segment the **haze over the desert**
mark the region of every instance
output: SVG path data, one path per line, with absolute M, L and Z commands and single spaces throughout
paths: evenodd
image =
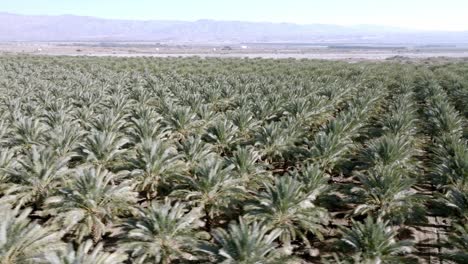
M 468 30 L 468 17 L 465 13 L 468 9 L 468 2 L 463 0 L 445 0 L 441 6 L 441 1 L 435 0 L 392 0 L 357 0 L 353 1 L 341 0 L 318 1 L 312 0 L 291 0 L 286 2 L 275 0 L 247 0 L 227 1 L 205 0 L 196 1 L 186 0 L 163 1 L 157 0 L 92 0 L 72 1 L 50 0 L 46 1 L 24 0 L 2 1 L 0 11 L 20 14 L 35 15 L 62 15 L 67 14 L 115 19 L 144 20 L 174 20 L 193 21 L 201 19 L 226 20 L 261 22 L 312 24 L 324 24 L 355 25 L 364 24 L 381 25 L 412 29 L 454 31 Z

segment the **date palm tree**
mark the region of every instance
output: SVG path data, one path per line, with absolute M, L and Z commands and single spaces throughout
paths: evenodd
M 284 109 L 286 115 L 291 116 L 297 120 L 302 126 L 306 126 L 310 129 L 314 125 L 320 125 L 324 123 L 330 116 L 329 115 L 330 108 L 331 108 L 329 100 L 322 96 L 311 96 L 305 97 L 295 98 L 291 100 L 285 105 Z
M 189 176 L 182 176 L 180 179 L 182 185 L 170 195 L 181 198 L 196 206 L 203 208 L 205 213 L 206 221 L 206 228 L 210 231 L 212 224 L 212 220 L 223 212 L 229 211 L 229 207 L 233 205 L 237 200 L 242 199 L 245 195 L 245 188 L 241 185 L 241 181 L 235 177 L 232 173 L 233 166 L 229 166 L 225 167 L 225 162 L 219 158 L 210 158 L 202 163 L 195 170 L 193 175 Z
M 62 156 L 73 155 L 77 155 L 77 151 L 79 147 L 79 144 L 83 139 L 85 135 L 85 131 L 80 128 L 77 124 L 73 123 L 66 123 L 59 126 L 57 126 L 53 129 L 49 131 L 48 136 L 47 136 L 50 147 L 55 150 L 56 154 Z
M 128 143 L 128 139 L 121 135 L 115 132 L 109 132 L 93 131 L 86 139 L 81 145 L 84 156 L 88 162 L 98 165 L 109 166 L 114 165 L 118 158 L 121 158 L 122 154 L 126 151 L 123 146 Z
M 215 122 L 212 126 L 208 127 L 206 136 L 207 142 L 213 143 L 219 153 L 224 153 L 229 150 L 231 146 L 232 146 L 237 142 L 238 138 L 237 139 L 238 130 L 236 126 L 231 122 L 227 120 L 219 121 Z
M 231 222 L 227 230 L 220 228 L 216 229 L 212 234 L 217 245 L 212 247 L 202 247 L 201 250 L 213 255 L 217 258 L 217 262 L 227 264 L 241 264 L 264 263 L 270 264 L 277 263 L 290 263 L 293 259 L 285 253 L 283 249 L 278 247 L 275 241 L 280 235 L 281 231 L 277 230 L 269 232 L 269 228 L 257 222 L 248 224 L 241 217 L 238 223 Z
M 67 105 L 63 100 L 53 98 L 56 100 L 44 101 L 45 107 L 43 115 L 44 121 L 49 127 L 53 129 L 64 125 L 68 123 L 72 123 L 74 122 L 72 118 L 73 107 L 71 105 Z
M 11 125 L 6 121 L 6 117 L 5 116 L 0 114 L 0 120 L 1 118 L 0 125 L 0 146 L 3 147 L 7 147 L 12 143 L 10 137 Z
M 415 110 L 416 108 L 413 101 L 414 93 L 407 91 L 403 93 L 396 96 L 396 97 L 390 106 L 387 113 L 383 117 L 379 124 L 382 128 L 383 132 L 386 134 L 397 135 L 395 134 L 413 135 L 417 132 L 417 120 Z
M 453 209 L 458 217 L 460 217 L 464 221 L 468 221 L 468 186 L 465 186 L 462 185 L 458 186 L 450 186 L 442 199 L 442 202 L 449 207 Z
M 35 118 L 25 117 L 22 116 L 12 124 L 13 130 L 13 134 L 12 143 L 16 145 L 21 145 L 25 146 L 36 145 L 40 144 L 43 142 L 46 130 L 46 125 L 42 124 L 39 118 Z
M 124 238 L 123 248 L 129 251 L 132 259 L 136 263 L 160 263 L 165 264 L 180 260 L 196 260 L 198 255 L 196 248 L 203 234 L 198 229 L 205 224 L 200 219 L 201 215 L 201 211 L 199 207 L 189 210 L 187 204 L 179 203 L 172 204 L 168 199 L 164 203 L 152 202 L 148 208 L 140 209 L 136 217 L 132 218 L 125 222 L 124 227 Z
M 167 183 L 168 178 L 183 173 L 185 166 L 177 152 L 176 148 L 164 141 L 160 139 L 158 140 L 144 141 L 136 147 L 136 156 L 129 159 L 129 165 L 132 169 L 131 174 L 133 180 L 136 184 L 136 190 L 144 193 L 147 199 L 152 199 L 156 196 L 161 184 Z
M 214 106 L 205 104 L 202 104 L 202 101 L 191 101 L 191 102 L 187 104 L 196 112 L 197 116 L 200 120 L 201 126 L 204 129 L 211 126 L 218 121 L 219 121 L 219 119 L 222 115 L 214 109 L 213 110 Z
M 100 167 L 96 168 L 87 168 L 78 170 L 76 175 L 66 187 L 61 190 L 59 195 L 51 197 L 47 200 L 44 214 L 54 216 L 56 220 L 66 231 L 71 233 L 75 236 L 77 241 L 83 241 L 83 238 L 90 236 L 95 242 L 99 241 L 106 232 L 110 230 L 114 223 L 118 220 L 118 216 L 126 213 L 133 208 L 137 200 L 137 193 L 133 192 L 133 187 L 128 180 L 116 184 L 116 175 Z
M 399 169 L 407 171 L 411 171 L 415 169 L 415 162 L 414 157 L 417 153 L 415 148 L 413 146 L 413 140 L 411 136 L 401 135 L 392 135 L 388 134 L 381 137 L 368 143 L 361 156 L 361 160 L 369 167 L 394 167 L 395 169 Z
M 244 138 L 244 140 L 248 140 L 256 129 L 260 126 L 261 122 L 255 119 L 251 112 L 246 109 L 241 108 L 229 113 L 228 114 L 229 119 L 232 120 L 233 124 L 238 128 L 240 136 Z
M 18 208 L 12 209 L 9 204 L 0 201 L 0 263 L 5 264 L 26 263 L 38 263 L 44 260 L 48 251 L 59 250 L 65 246 L 61 241 L 61 234 L 56 230 L 54 226 L 48 226 L 44 227 L 36 222 L 30 220 L 29 216 L 32 210 L 28 209 L 21 211 Z
M 89 124 L 93 130 L 104 132 L 112 132 L 116 133 L 121 131 L 126 125 L 126 119 L 128 115 L 121 112 L 116 111 L 113 109 L 108 110 L 110 111 L 105 111 L 101 114 L 100 114 L 93 118 Z
M 342 232 L 343 234 L 342 241 L 351 248 L 352 254 L 359 254 L 362 262 L 361 263 L 375 264 L 382 263 L 402 263 L 405 259 L 404 255 L 413 251 L 412 244 L 411 242 L 406 240 L 398 241 L 396 237 L 397 233 L 396 229 L 388 225 L 388 222 L 384 222 L 379 220 L 376 221 L 369 217 L 362 223 L 353 220 L 351 229 L 342 228 Z
M 11 180 L 10 177 L 12 176 L 7 172 L 11 171 L 14 171 L 15 169 L 18 165 L 17 161 L 14 157 L 17 155 L 15 150 L 6 148 L 2 148 L 1 150 L 0 148 L 0 190 L 1 192 L 5 192 L 4 188 L 8 188 L 9 184 Z
M 171 110 L 168 117 L 165 121 L 167 125 L 173 132 L 173 136 L 177 139 L 184 139 L 188 136 L 192 134 L 198 126 L 200 122 L 199 121 L 196 114 L 192 112 L 190 108 L 186 107 L 176 107 Z
M 272 230 L 276 231 L 280 233 L 279 239 L 288 250 L 292 249 L 291 243 L 295 240 L 299 238 L 304 242 L 309 249 L 312 248 L 306 235 L 310 233 L 323 240 L 322 232 L 323 228 L 322 225 L 327 223 L 328 215 L 326 209 L 314 205 L 314 201 L 317 195 L 313 190 L 308 190 L 304 188 L 302 183 L 289 176 L 284 176 L 275 180 L 274 184 L 266 183 L 264 187 L 265 191 L 258 194 L 250 205 L 246 206 L 246 218 L 255 220 L 261 222 Z
M 155 113 L 147 114 L 142 113 L 138 113 L 142 116 L 140 116 L 132 117 L 130 121 L 129 131 L 129 135 L 132 143 L 140 143 L 146 141 L 154 140 L 158 138 L 162 138 L 168 136 L 168 129 L 162 125 L 162 118 Z
M 310 198 L 314 200 L 320 195 L 325 193 L 332 188 L 328 183 L 330 176 L 323 171 L 318 165 L 314 164 L 309 164 L 305 166 L 306 167 L 290 172 L 291 176 L 301 183 L 304 192 L 307 193 Z
M 429 106 L 426 110 L 426 114 L 429 122 L 431 125 L 431 133 L 435 135 L 446 134 L 456 135 L 461 136 L 463 132 L 463 119 L 459 115 L 459 114 L 443 94 L 439 92 L 439 94 L 429 98 Z
M 452 134 L 450 135 L 444 136 L 438 139 L 436 147 L 433 151 L 433 161 L 434 165 L 431 169 L 433 174 L 437 177 L 436 180 L 438 180 L 444 185 L 450 184 L 457 185 L 468 186 L 468 143 L 464 138 L 460 138 Z
M 308 147 L 307 151 L 307 155 L 312 162 L 319 164 L 324 170 L 331 171 L 347 152 L 352 144 L 352 140 L 348 137 L 344 137 L 338 133 L 327 133 L 324 131 L 319 131 L 316 135 L 312 141 L 307 142 Z
M 6 169 L 6 171 L 10 176 L 11 180 L 11 184 L 6 192 L 15 197 L 15 204 L 22 205 L 29 204 L 40 205 L 50 194 L 54 192 L 54 189 L 60 187 L 63 181 L 63 176 L 68 173 L 68 169 L 67 165 L 71 157 L 70 155 L 58 156 L 49 148 L 40 147 L 33 145 L 31 149 L 26 154 L 22 159 L 18 159 L 19 166 L 16 168 Z
M 255 141 L 254 145 L 258 148 L 263 158 L 270 164 L 274 161 L 277 161 L 283 158 L 286 153 L 294 143 L 294 139 L 292 135 L 288 129 L 284 126 L 285 124 L 281 122 L 273 122 L 264 126 L 260 127 L 255 137 Z
M 106 264 L 122 264 L 126 261 L 128 256 L 119 249 L 113 252 L 108 252 L 103 250 L 103 243 L 100 243 L 94 246 L 92 240 L 88 240 L 83 243 L 79 245 L 76 251 L 71 243 L 65 249 L 59 250 L 52 254 L 49 248 L 49 253 L 45 257 L 46 263 L 51 264 L 77 264 L 81 263 Z
M 268 175 L 266 173 L 265 165 L 260 162 L 261 157 L 260 153 L 253 148 L 238 147 L 236 151 L 233 153 L 232 157 L 228 159 L 228 163 L 234 166 L 233 171 L 237 177 L 242 181 L 243 185 L 252 190 L 258 188 Z
M 351 105 L 348 111 L 340 113 L 335 119 L 331 121 L 324 127 L 320 131 L 316 133 L 312 140 L 306 140 L 306 156 L 308 160 L 320 165 L 320 167 L 328 172 L 332 171 L 333 169 L 355 146 L 353 139 L 359 135 L 359 131 L 365 124 L 365 119 L 372 104 L 367 105 L 365 102 L 374 102 L 379 97 L 370 98 L 365 98 L 361 100 L 364 102 L 355 102 L 357 105 Z
M 354 192 L 363 198 L 362 203 L 355 208 L 354 214 L 368 215 L 398 223 L 402 223 L 411 218 L 423 209 L 423 202 L 422 197 L 417 194 L 417 191 L 412 188 L 416 181 L 413 179 L 403 175 L 396 170 L 389 168 L 382 170 L 371 170 L 366 173 L 362 173 L 358 174 L 358 178 L 362 186 L 354 188 Z
M 203 141 L 200 136 L 190 136 L 178 144 L 177 145 L 178 151 L 182 156 L 187 166 L 189 171 L 194 169 L 201 163 L 206 160 L 213 158 L 216 154 L 212 145 Z

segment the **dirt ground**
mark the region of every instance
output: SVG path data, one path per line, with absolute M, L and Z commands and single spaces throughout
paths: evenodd
M 468 48 L 438 48 L 384 47 L 352 47 L 340 48 L 315 45 L 306 46 L 281 44 L 282 45 L 264 45 L 256 44 L 250 45 L 232 44 L 228 45 L 212 44 L 177 44 L 167 45 L 156 43 L 61 43 L 57 42 L 49 43 L 14 42 L 0 44 L 0 54 L 21 54 L 67 56 L 104 56 L 127 57 L 187 57 L 191 56 L 210 57 L 273 58 L 277 59 L 284 58 L 309 59 L 342 60 L 356 61 L 367 60 L 376 61 L 394 58 L 422 59 L 442 57 L 449 58 L 461 58 L 468 59 Z

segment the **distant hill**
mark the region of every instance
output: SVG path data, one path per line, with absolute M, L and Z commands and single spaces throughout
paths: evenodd
M 252 42 L 273 42 L 354 43 L 380 43 L 441 44 L 468 43 L 468 32 L 422 32 L 406 30 L 375 25 L 364 25 L 348 27 L 335 25 L 317 24 L 302 25 L 287 23 L 268 23 L 233 21 L 198 20 L 193 22 L 183 21 L 171 21 L 153 20 L 149 21 L 129 20 L 115 20 L 71 15 L 53 16 L 31 16 L 6 13 L 0 13 L 0 41 L 151 41 L 177 43 L 229 43 Z

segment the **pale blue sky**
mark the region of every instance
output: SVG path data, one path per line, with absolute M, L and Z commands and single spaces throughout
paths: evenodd
M 107 18 L 155 20 L 159 19 L 182 20 L 212 19 L 221 20 L 264 21 L 275 22 L 289 22 L 305 24 L 312 23 L 325 23 L 346 25 L 365 24 L 377 24 L 419 29 L 450 30 L 468 30 L 468 0 L 321 0 L 238 0 L 234 1 L 212 0 L 0 0 L 0 12 L 7 12 L 25 14 L 37 14 L 52 15 L 69 14 L 93 16 Z

